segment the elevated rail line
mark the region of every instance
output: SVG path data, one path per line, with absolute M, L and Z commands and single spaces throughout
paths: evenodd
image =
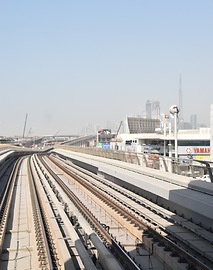
M 120 248 L 119 246 L 113 238 L 107 231 L 90 210 L 86 207 L 67 186 L 61 179 L 61 178 L 54 173 L 44 160 L 40 159 L 41 163 L 60 186 L 67 195 L 69 197 L 80 212 L 83 215 L 90 225 L 107 247 L 113 247 L 113 253 L 114 253 L 120 258 L 127 258 L 123 262 L 123 263 L 127 269 L 138 270 L 140 269 L 130 257 L 126 256 L 124 256 L 124 254 L 126 255 L 125 251 L 121 249 Z M 101 254 L 102 254 L 101 259 L 105 261 L 106 265 L 105 264 L 104 269 L 108 270 L 115 269 L 120 269 L 120 267 L 118 263 L 114 260 L 113 259 L 113 263 L 106 262 L 106 257 L 110 257 L 109 256 L 104 256 L 102 253 L 102 248 L 101 248 L 97 251 Z M 103 261 L 102 261 L 102 265 L 103 265 Z
M 38 198 L 38 192 L 35 186 L 35 179 L 28 163 L 28 175 L 26 170 L 28 157 L 20 157 L 15 161 L 7 162 L 7 166 L 2 173 L 2 179 L 6 175 L 10 175 L 7 181 L 1 182 L 3 192 L 1 193 L 0 216 L 0 269 L 23 269 L 27 267 L 35 269 L 56 269 L 61 270 L 60 265 L 56 263 L 53 242 L 50 241 L 50 233 L 47 227 L 47 221 L 42 208 L 41 210 L 41 199 Z M 11 162 L 14 164 L 11 172 Z M 33 215 L 30 214 L 32 209 Z
M 204 194 L 206 207 L 211 210 L 210 202 L 213 195 L 211 183 L 200 183 L 187 181 L 183 178 L 162 176 L 154 170 L 139 170 L 137 167 L 103 159 L 106 165 L 100 165 L 99 157 L 88 165 L 83 156 L 79 161 L 72 155 L 67 158 L 63 154 L 53 152 L 49 153 L 44 152 L 30 156 L 24 152 L 18 156 L 14 152 L 1 163 L 0 170 L 1 179 L 0 184 L 0 268 L 8 268 L 23 269 L 23 265 L 36 269 L 75 270 L 83 267 L 87 270 L 121 270 L 125 269 L 136 270 L 143 269 L 141 262 L 144 255 L 151 261 L 155 256 L 167 270 L 174 269 L 189 270 L 208 270 L 213 269 L 213 239 L 212 226 L 204 226 L 192 218 L 188 219 L 179 212 L 172 212 L 168 206 L 162 204 L 166 201 L 156 196 L 146 197 L 145 193 L 137 193 L 137 177 L 144 184 L 152 180 L 151 184 L 165 182 L 163 191 L 174 191 L 175 196 L 180 195 L 189 196 L 189 200 L 197 200 L 200 194 Z M 78 213 L 72 213 L 70 201 L 75 205 L 79 212 L 88 222 L 90 229 L 78 222 Z M 135 173 L 131 180 L 135 186 L 134 190 L 128 183 L 128 176 Z M 119 181 L 110 174 L 114 169 Z M 128 186 L 123 185 L 123 175 Z M 211 215 L 205 214 L 206 220 L 210 219 Z
M 120 215 L 127 217 L 127 219 L 134 223 L 136 227 L 138 227 L 141 232 L 141 237 L 140 240 L 143 241 L 142 236 L 146 234 L 151 235 L 155 238 L 157 237 L 159 242 L 164 244 L 167 248 L 172 249 L 174 254 L 179 254 L 180 257 L 189 263 L 190 266 L 194 265 L 197 269 L 211 269 L 212 265 L 212 261 L 211 254 L 203 254 L 203 250 L 199 250 L 199 248 L 193 247 L 192 242 L 190 247 L 186 247 L 187 241 L 186 242 L 183 237 L 181 240 L 180 234 L 175 233 L 175 227 L 178 228 L 179 224 L 170 223 L 166 222 L 166 228 L 163 224 L 163 220 L 161 225 L 154 220 L 153 224 L 158 227 L 153 230 L 154 226 L 147 225 L 147 220 L 151 218 L 146 218 L 146 222 L 142 221 L 141 220 L 141 216 L 144 220 L 144 215 L 142 212 L 140 215 L 137 205 L 133 207 L 129 205 L 125 202 L 125 197 L 122 202 L 120 198 L 118 205 L 115 201 L 115 195 L 113 195 L 113 199 L 109 198 L 111 191 L 107 192 L 107 196 L 105 195 L 106 191 L 100 191 L 100 187 L 96 188 L 94 183 L 89 183 L 78 176 L 69 169 L 63 165 L 57 162 L 57 166 L 60 166 L 62 170 L 73 177 L 76 181 L 80 181 L 81 183 L 87 190 L 91 190 L 91 192 L 107 203 L 107 205 L 111 204 L 111 207 L 117 211 Z M 206 243 L 206 248 L 211 248 L 211 244 L 208 240 Z M 200 255 L 200 258 L 204 256 L 206 258 L 203 263 L 202 260 L 197 259 Z M 198 232 L 194 238 L 199 242 L 199 237 Z M 158 213 L 162 216 L 162 214 L 158 208 Z M 136 217 L 135 213 L 140 216 L 140 218 Z M 182 233 L 187 233 L 184 231 L 182 227 Z M 155 220 L 160 219 L 155 216 Z M 192 235 L 192 228 L 190 232 Z M 171 229 L 169 231 L 167 227 Z M 173 232 L 171 228 L 174 228 Z M 207 265 L 211 265 L 211 268 Z M 125 195 L 128 197 L 130 195 Z

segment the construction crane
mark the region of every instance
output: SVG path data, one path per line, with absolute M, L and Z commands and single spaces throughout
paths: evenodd
M 28 132 L 27 137 L 29 137 L 32 133 L 32 128 L 30 128 Z
M 28 114 L 26 113 L 25 121 L 24 126 L 23 133 L 23 137 L 24 139 L 26 126 Z
M 53 136 L 53 139 L 56 140 L 56 137 L 59 132 L 58 130 Z
M 119 127 L 117 131 L 116 136 L 116 138 L 118 134 L 122 125 L 123 125 L 123 121 L 121 121 Z

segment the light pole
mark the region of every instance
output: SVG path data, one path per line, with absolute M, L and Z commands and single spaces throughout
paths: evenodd
M 143 146 L 142 149 L 143 155 L 145 153 L 145 149 L 146 145 L 144 142 L 142 145 Z
M 170 112 L 174 117 L 174 129 L 175 145 L 175 157 L 177 160 L 178 156 L 178 151 L 177 136 L 177 119 L 179 111 L 179 109 L 177 105 L 172 105 L 170 108 Z
M 171 159 L 172 155 L 172 144 L 170 143 L 168 144 L 169 152 L 169 156 Z

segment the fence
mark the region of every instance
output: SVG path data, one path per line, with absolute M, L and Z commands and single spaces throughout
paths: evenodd
M 154 169 L 173 173 L 193 177 L 201 177 L 208 171 L 207 166 L 208 162 L 201 163 L 196 160 L 185 159 L 185 160 L 181 159 L 181 160 L 173 158 L 167 157 L 162 156 L 157 154 L 143 153 L 132 152 L 126 151 L 122 151 L 92 147 L 80 147 L 63 145 L 59 145 L 54 147 L 72 151 L 105 158 L 117 160 L 134 164 Z

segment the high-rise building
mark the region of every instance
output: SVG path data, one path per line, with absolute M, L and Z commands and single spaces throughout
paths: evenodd
M 146 105 L 146 118 L 153 119 L 160 119 L 160 105 L 159 101 L 155 100 L 157 101 L 152 101 L 152 102 L 149 100 L 147 100 Z
M 192 130 L 193 129 L 197 129 L 197 116 L 198 115 L 195 114 L 191 115 L 190 122 Z
M 159 101 L 153 101 L 152 104 L 152 119 L 160 119 L 160 105 Z
M 150 100 L 147 100 L 146 105 L 146 118 L 152 118 L 152 104 Z

